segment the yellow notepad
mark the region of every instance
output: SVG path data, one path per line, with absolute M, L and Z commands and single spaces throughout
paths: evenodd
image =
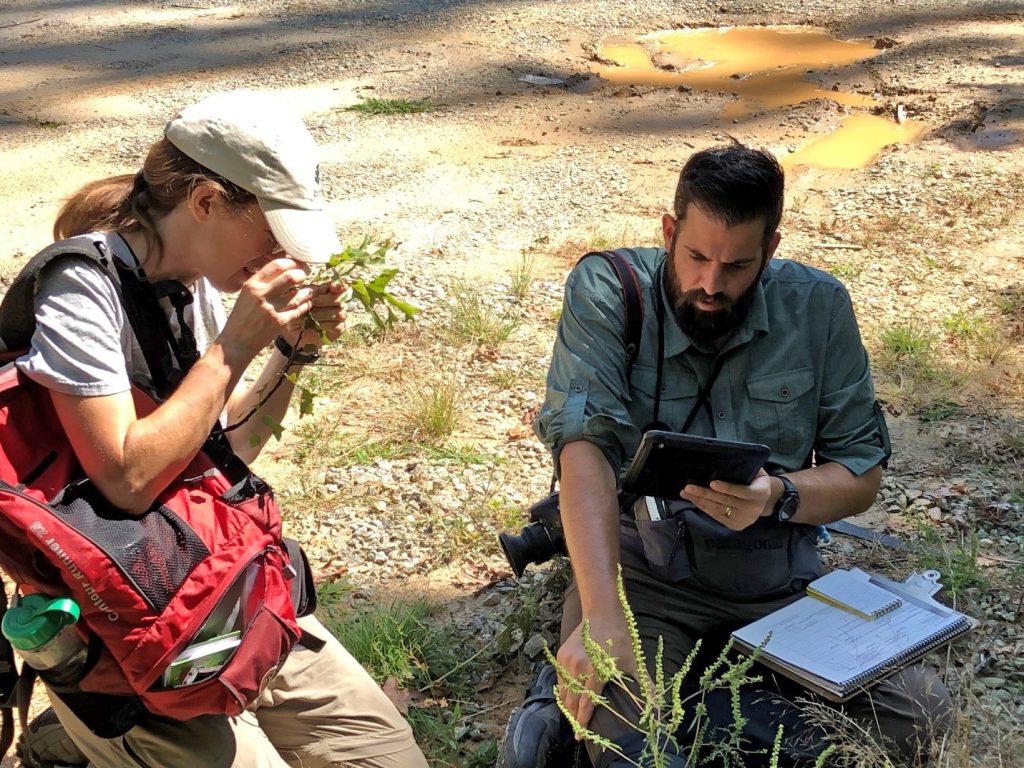
M 874 620 L 900 607 L 903 601 L 897 596 L 883 588 L 872 583 L 865 571 L 855 570 L 835 570 L 812 582 L 807 588 L 807 594 L 838 608 L 848 611 L 867 620 Z

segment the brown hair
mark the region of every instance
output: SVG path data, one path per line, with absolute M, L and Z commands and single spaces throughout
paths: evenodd
M 691 203 L 730 226 L 764 217 L 763 243 L 766 247 L 779 226 L 783 210 L 784 188 L 784 171 L 774 157 L 767 152 L 748 147 L 733 139 L 733 144 L 709 148 L 696 153 L 689 158 L 681 171 L 674 200 L 674 213 L 679 220 L 685 219 L 688 207 Z
M 88 183 L 66 200 L 56 218 L 53 230 L 54 239 L 58 240 L 97 230 L 130 232 L 143 231 L 151 246 L 159 250 L 162 246 L 156 223 L 188 197 L 198 183 L 210 183 L 216 186 L 230 205 L 240 207 L 256 201 L 255 196 L 194 161 L 163 137 L 152 145 L 141 170 L 135 175 L 126 174 L 113 176 Z

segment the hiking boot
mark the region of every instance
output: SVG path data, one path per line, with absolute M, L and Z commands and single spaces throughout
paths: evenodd
M 557 674 L 552 664 L 540 664 L 528 689 L 524 703 L 512 712 L 503 740 L 496 768 L 567 768 L 576 764 L 578 750 L 571 727 L 560 711 L 555 700 L 554 687 L 557 681 Z
M 24 768 L 77 768 L 89 766 L 88 760 L 78 749 L 61 724 L 52 708 L 48 708 L 30 722 L 25 732 L 20 735 L 15 752 Z

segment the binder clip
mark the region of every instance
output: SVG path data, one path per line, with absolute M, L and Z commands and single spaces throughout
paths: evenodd
M 939 580 L 941 575 L 938 570 L 930 569 L 919 573 L 913 572 L 904 580 L 903 584 L 912 592 L 925 597 L 930 597 L 943 588 L 943 584 Z

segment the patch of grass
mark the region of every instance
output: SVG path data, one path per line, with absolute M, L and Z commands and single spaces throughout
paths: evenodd
M 56 129 L 66 125 L 65 121 L 47 119 L 36 116 L 30 116 L 26 121 L 31 125 L 46 129 Z
M 416 114 L 430 111 L 434 107 L 425 99 L 382 98 L 372 97 L 342 109 L 370 116 L 381 115 L 393 115 Z
M 968 539 L 951 545 L 944 541 L 938 531 L 929 527 L 922 527 L 921 531 L 922 535 L 921 542 L 914 554 L 917 568 L 924 569 L 934 569 L 940 572 L 942 582 L 946 591 L 955 598 L 971 587 L 988 588 L 988 580 L 978 562 L 979 546 L 977 535 L 972 531 Z
M 428 527 L 436 543 L 432 553 L 437 563 L 446 564 L 458 558 L 465 558 L 472 554 L 481 555 L 490 555 L 498 553 L 497 531 L 493 523 L 477 509 L 461 507 L 457 509 L 441 508 L 433 508 L 430 514 L 421 519 L 422 524 Z
M 919 417 L 925 421 L 930 422 L 942 421 L 958 414 L 963 409 L 960 405 L 952 401 L 939 399 L 927 405 L 918 412 Z
M 492 371 L 489 376 L 491 383 L 501 391 L 511 391 L 521 388 L 530 389 L 543 395 L 546 376 L 546 368 L 521 364 L 510 365 L 504 364 Z
M 483 453 L 468 445 L 458 443 L 453 445 L 439 445 L 425 444 L 420 447 L 427 457 L 433 461 L 442 460 L 448 460 L 463 465 L 483 465 L 489 463 L 501 464 L 504 459 Z
M 834 264 L 828 266 L 828 272 L 841 281 L 848 281 L 854 279 L 860 275 L 862 271 L 862 265 L 846 262 Z
M 992 328 L 982 318 L 976 315 L 969 315 L 961 310 L 943 319 L 943 324 L 949 334 L 957 339 L 971 339 Z
M 451 318 L 450 329 L 453 336 L 458 340 L 484 346 L 494 347 L 507 340 L 520 325 L 521 319 L 516 309 L 507 304 L 490 300 L 481 288 L 464 281 L 459 281 L 452 288 L 454 303 L 451 308 Z
M 997 363 L 1011 347 L 1010 340 L 998 329 L 987 325 L 972 339 L 971 346 L 975 359 L 991 364 Z
M 539 257 L 535 250 L 529 249 L 523 249 L 514 265 L 512 270 L 509 289 L 511 296 L 521 303 L 530 295 L 535 280 L 539 265 Z
M 410 709 L 407 716 L 417 743 L 435 768 L 493 768 L 498 758 L 497 740 L 489 739 L 475 746 L 464 743 L 464 736 L 469 729 L 470 715 L 463 715 L 460 704 L 456 703 L 451 709 L 443 706 L 418 707 Z
M 438 443 L 453 434 L 462 416 L 461 389 L 456 372 L 450 371 L 441 374 L 437 379 L 413 391 L 410 398 L 407 416 L 412 428 L 412 435 L 414 439 Z
M 1003 289 L 995 299 L 995 303 L 1000 312 L 1005 316 L 1016 322 L 1024 323 L 1024 284 L 1012 286 Z
M 470 664 L 465 660 L 465 641 L 460 639 L 452 626 L 437 626 L 429 620 L 432 606 L 424 599 L 407 602 L 378 603 L 350 611 L 340 617 L 326 617 L 325 625 L 376 681 L 382 683 L 393 676 L 398 687 L 426 691 L 434 689 L 442 680 L 445 690 L 460 696 L 469 692 L 474 674 Z
M 927 363 L 933 348 L 934 337 L 915 323 L 901 323 L 889 327 L 883 330 L 880 337 L 883 347 L 883 353 L 893 359 L 923 365 Z
M 354 588 L 345 576 L 336 579 L 326 580 L 317 585 L 316 591 L 318 607 L 317 612 L 324 623 L 340 619 L 342 613 L 348 609 L 348 598 Z

